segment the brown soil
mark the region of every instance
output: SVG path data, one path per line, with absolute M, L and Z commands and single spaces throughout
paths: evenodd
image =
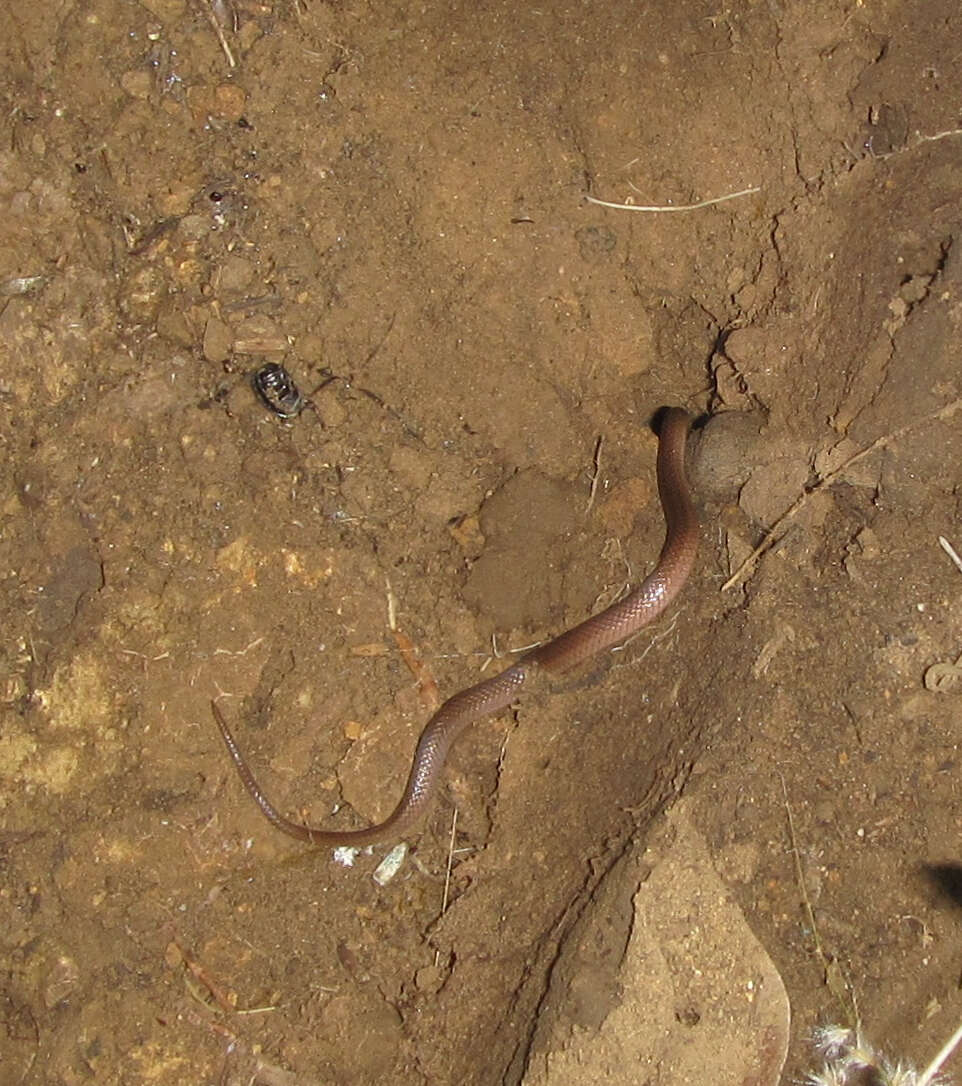
M 961 861 L 960 688 L 926 689 L 926 669 L 962 654 L 962 575 L 937 542 L 941 534 L 962 551 L 959 326 L 962 321 L 962 12 L 949 0 L 612 4 L 476 2 L 428 5 L 252 0 L 9 4 L 0 45 L 0 439 L 3 457 L 0 706 L 0 1079 L 12 1083 L 532 1083 L 576 1031 L 597 1030 L 619 1002 L 619 976 L 646 844 L 681 791 L 718 872 L 784 980 L 794 1015 L 785 1082 L 805 1071 L 812 1027 L 860 1012 L 867 1032 L 898 1057 L 924 1063 L 960 1020 L 960 919 L 952 865 Z M 397 875 L 381 887 L 371 876 L 385 848 L 346 867 L 277 833 L 259 815 L 231 770 L 208 707 L 216 694 L 278 806 L 317 823 L 357 826 L 391 809 L 431 703 L 430 676 L 444 697 L 503 664 L 490 658 L 560 631 L 638 580 L 661 546 L 650 418 L 666 402 L 729 417 L 707 427 L 694 464 L 704 524 L 700 563 L 679 608 L 606 664 L 473 729 L 452 755 L 444 795 Z M 251 391 L 250 374 L 280 361 L 313 403 L 289 422 L 271 414 Z M 616 930 L 585 978 L 571 949 L 602 902 Z M 731 201 L 676 214 L 607 209 L 584 200 L 685 205 L 751 188 Z M 663 1063 L 614 1069 L 611 1083 L 688 1082 Z M 776 522 L 775 544 L 729 588 L 728 577 Z M 413 676 L 389 623 L 389 602 L 421 665 Z M 697 1035 L 703 1007 L 674 1012 Z

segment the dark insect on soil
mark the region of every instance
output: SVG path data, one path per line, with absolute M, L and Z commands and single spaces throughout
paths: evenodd
M 289 373 L 280 364 L 268 363 L 252 374 L 252 385 L 259 398 L 268 409 L 280 417 L 287 419 L 297 417 L 309 403 L 301 394 Z

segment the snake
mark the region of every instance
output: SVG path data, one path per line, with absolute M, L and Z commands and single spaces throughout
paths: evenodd
M 242 753 L 216 700 L 211 702 L 212 711 L 230 757 L 244 786 L 265 818 L 282 833 L 318 847 L 362 847 L 403 838 L 425 817 L 439 790 L 446 758 L 453 744 L 474 722 L 510 707 L 538 671 L 557 677 L 583 664 L 597 654 L 622 643 L 655 619 L 678 596 L 694 565 L 700 530 L 685 471 L 685 450 L 692 419 L 683 408 L 670 407 L 661 412 L 656 463 L 657 488 L 666 524 L 666 537 L 655 568 L 628 595 L 552 639 L 527 651 L 506 669 L 454 694 L 440 706 L 424 727 L 416 747 L 405 788 L 394 810 L 384 820 L 362 829 L 338 830 L 311 826 L 285 818 L 264 793 Z

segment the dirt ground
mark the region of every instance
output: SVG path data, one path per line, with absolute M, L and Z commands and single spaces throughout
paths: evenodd
M 794 1082 L 811 1065 L 814 1027 L 855 1021 L 893 1057 L 924 1065 L 962 1018 L 961 800 L 962 576 L 938 537 L 961 549 L 962 9 L 947 0 L 783 2 L 370 4 L 295 0 L 65 0 L 7 8 L 0 48 L 0 401 L 3 488 L 0 539 L 0 1078 L 4 1083 L 395 1084 Z M 358 827 L 392 809 L 437 690 L 445 697 L 609 602 L 650 567 L 662 542 L 650 418 L 675 402 L 708 422 L 691 451 L 703 533 L 699 562 L 679 605 L 619 654 L 471 730 L 451 756 L 443 795 L 393 878 L 374 880 L 386 846 L 344 864 L 281 835 L 260 816 L 231 767 L 209 711 L 215 696 L 280 809 L 322 825 Z M 287 368 L 310 405 L 285 421 L 254 396 L 250 375 L 271 361 Z M 710 902 L 659 927 L 654 912 L 701 888 Z M 632 1023 L 662 1025 L 629 1057 L 619 1047 Z M 629 964 L 665 965 L 632 988 Z M 665 948 L 696 934 L 713 938 L 681 955 Z

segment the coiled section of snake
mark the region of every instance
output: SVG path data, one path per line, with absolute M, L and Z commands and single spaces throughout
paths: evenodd
M 554 675 L 563 674 L 636 633 L 662 612 L 680 592 L 693 566 L 697 549 L 698 525 L 685 474 L 684 459 L 690 416 L 681 408 L 669 408 L 662 414 L 656 470 L 659 494 L 666 522 L 666 539 L 654 570 L 628 596 L 569 630 L 528 652 L 509 668 L 452 696 L 437 710 L 420 736 L 402 797 L 388 819 L 364 829 L 340 831 L 308 826 L 285 818 L 267 798 L 247 764 L 217 703 L 212 701 L 213 713 L 229 754 L 244 785 L 268 821 L 287 835 L 320 847 L 364 846 L 402 837 L 420 821 L 436 796 L 448 750 L 469 725 L 512 705 L 535 670 L 540 669 Z

